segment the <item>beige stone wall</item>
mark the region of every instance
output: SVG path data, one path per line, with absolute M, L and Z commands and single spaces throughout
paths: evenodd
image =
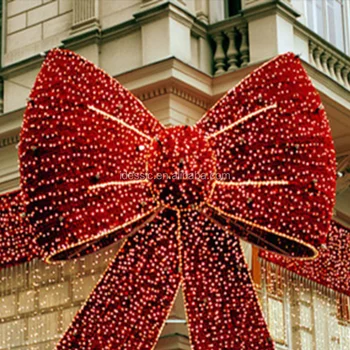
M 3 27 L 5 39 L 3 49 L 4 53 L 2 65 L 7 65 L 29 57 L 38 53 L 49 49 L 54 46 L 60 45 L 62 39 L 66 38 L 72 25 L 72 0 L 7 0 L 3 9 L 5 21 Z

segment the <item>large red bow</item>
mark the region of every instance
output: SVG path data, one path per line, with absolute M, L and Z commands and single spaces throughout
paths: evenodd
M 314 258 L 317 254 L 317 247 L 325 241 L 331 216 L 335 190 L 335 154 L 328 124 L 320 99 L 296 56 L 291 53 L 279 56 L 255 71 L 229 92 L 193 127 L 181 126 L 164 128 L 138 100 L 115 80 L 86 60 L 69 51 L 53 50 L 48 55 L 34 85 L 24 118 L 20 147 L 22 198 L 31 228 L 26 237 L 34 237 L 41 256 L 50 262 L 77 257 L 97 250 L 123 237 L 125 243 L 58 345 L 58 349 L 152 349 L 158 339 L 179 287 L 183 287 L 191 341 L 193 349 L 273 349 L 273 342 L 268 332 L 243 256 L 238 236 L 271 251 L 297 258 Z M 1 249 L 2 260 L 9 264 L 26 258 L 22 248 L 19 258 L 9 255 L 9 250 Z M 27 259 L 33 255 L 28 248 Z

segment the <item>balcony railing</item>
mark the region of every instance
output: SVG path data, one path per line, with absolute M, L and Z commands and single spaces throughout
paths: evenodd
M 250 63 L 250 51 L 248 39 L 248 23 L 244 17 L 241 16 L 237 17 L 232 17 L 223 21 L 216 23 L 209 28 L 209 34 L 213 52 L 213 74 L 216 76 L 221 75 L 227 72 L 231 72 L 246 66 Z M 309 48 L 308 57 L 309 63 L 321 72 L 348 90 L 350 90 L 350 57 L 348 56 L 307 28 L 299 22 L 295 22 L 295 32 L 301 32 Z
M 350 71 L 350 58 L 336 49 L 330 45 L 315 38 L 309 38 L 309 60 L 312 65 L 348 90 L 350 90 L 350 79 L 349 75 Z
M 230 18 L 212 26 L 209 31 L 214 53 L 213 60 L 213 72 L 215 76 L 234 71 L 249 64 L 248 23 L 241 17 L 237 18 Z

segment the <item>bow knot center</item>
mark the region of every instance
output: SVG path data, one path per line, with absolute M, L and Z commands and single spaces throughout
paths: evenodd
M 164 130 L 154 138 L 150 149 L 150 153 L 148 163 L 148 169 L 151 179 L 153 193 L 164 206 L 177 210 L 182 210 L 194 208 L 207 200 L 210 196 L 212 185 L 215 179 L 215 169 L 214 154 L 203 132 L 197 128 L 186 126 L 174 126 Z

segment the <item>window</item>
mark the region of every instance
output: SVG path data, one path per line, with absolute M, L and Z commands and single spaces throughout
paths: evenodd
M 241 10 L 241 0 L 226 0 L 226 17 L 231 17 L 239 14 Z
M 344 5 L 344 0 L 305 0 L 305 9 L 307 21 L 307 26 L 339 49 L 345 52 L 344 37 L 344 20 L 345 16 Z
M 266 268 L 266 281 L 267 291 L 268 293 L 278 297 L 283 297 L 284 293 L 284 280 L 282 272 L 282 269 L 274 266 L 273 268 L 271 264 L 268 264 Z
M 283 271 L 280 267 L 274 266 L 271 264 L 267 263 L 265 272 L 267 297 L 267 316 L 268 322 L 270 329 L 271 335 L 275 342 L 286 345 L 287 344 L 285 307 L 284 290 L 284 280 Z

